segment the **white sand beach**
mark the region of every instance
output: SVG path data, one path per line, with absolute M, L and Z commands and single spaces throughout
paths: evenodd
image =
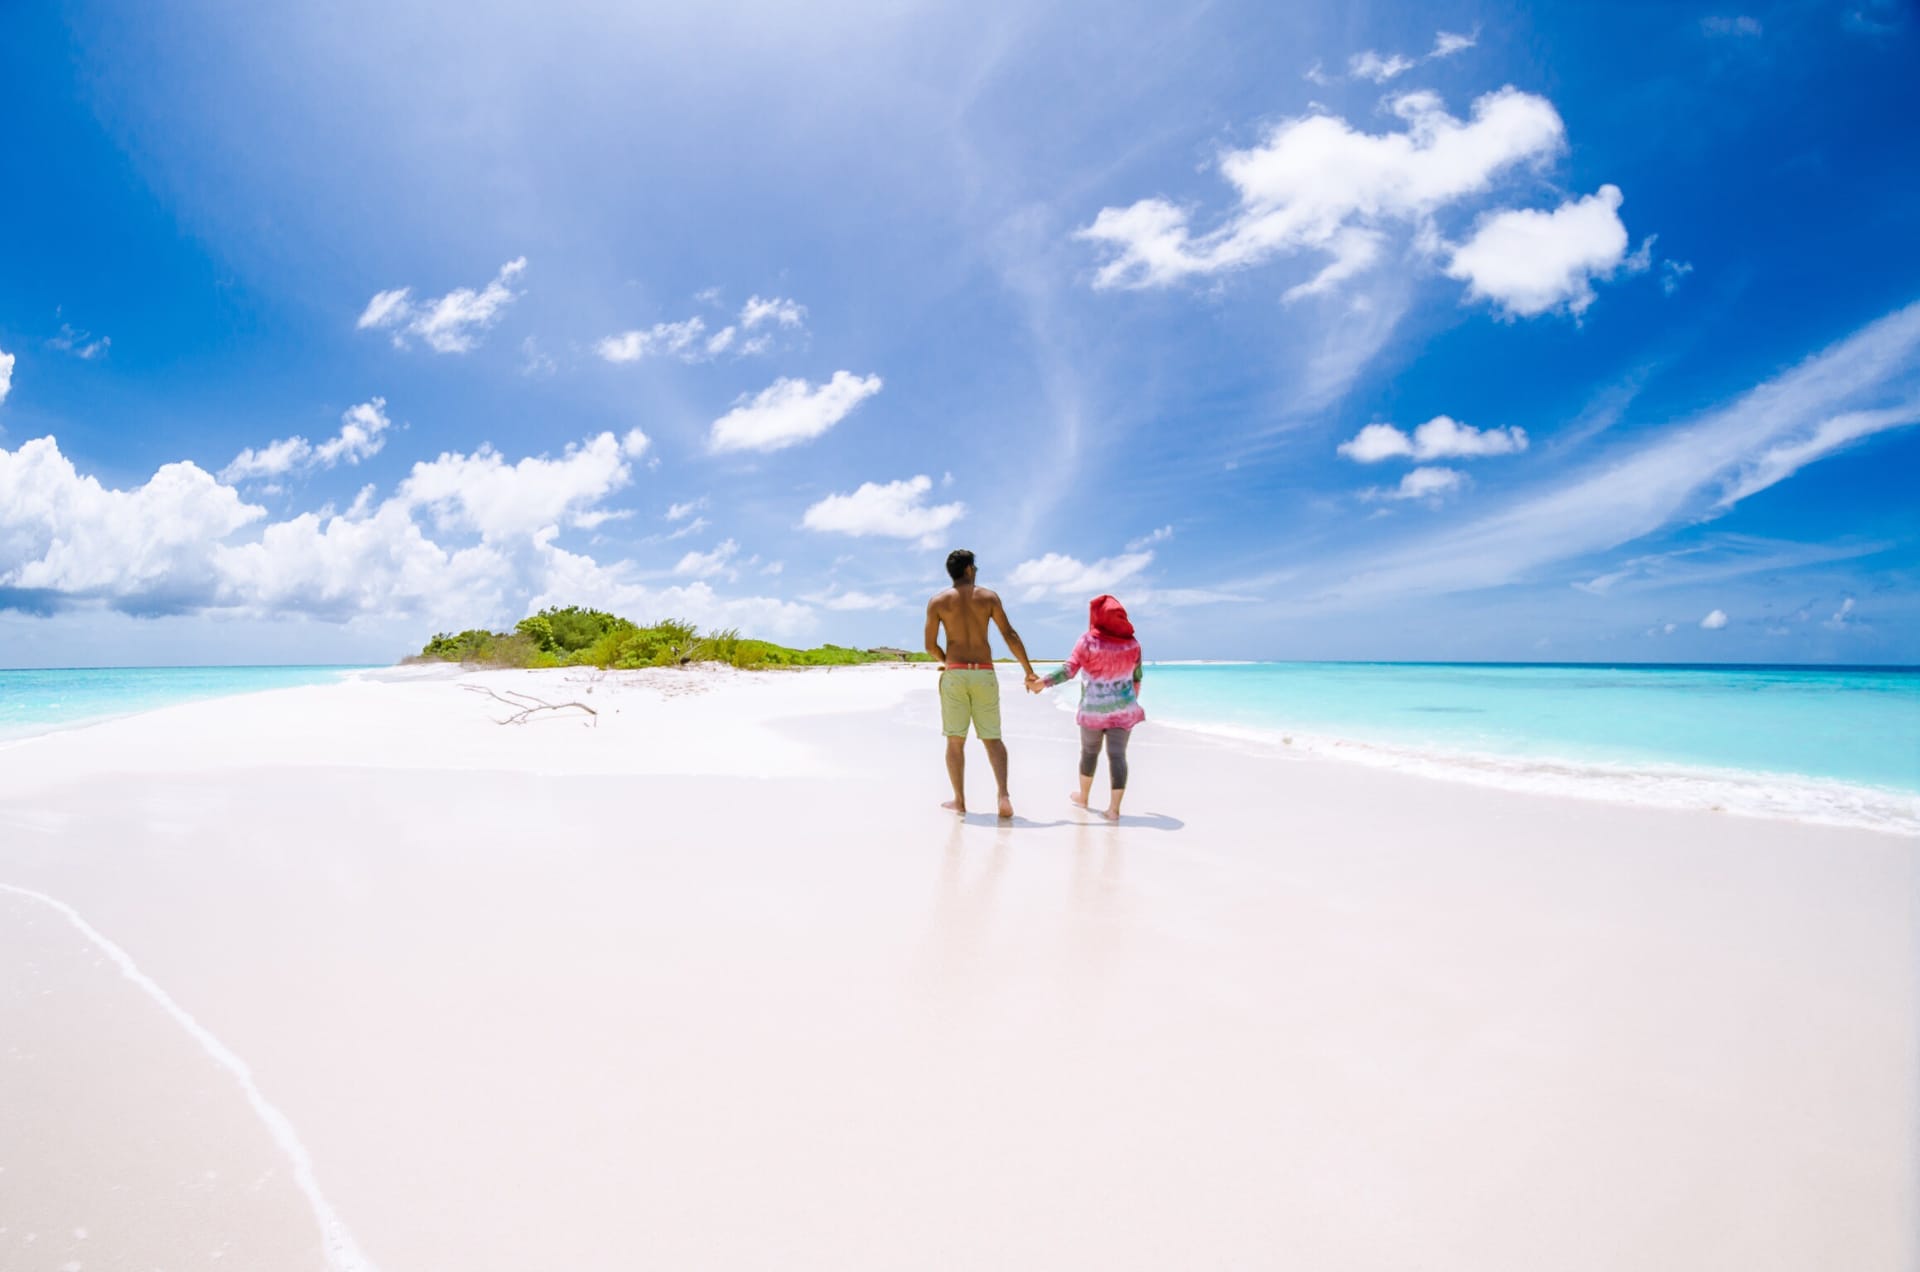
M 1888 834 L 1495 791 L 1145 725 L 1124 823 L 1109 827 L 1068 806 L 1076 744 L 1069 718 L 1003 677 L 1017 821 L 948 814 L 931 673 L 884 667 L 800 673 L 404 672 L 188 705 L 0 746 L 0 1269 L 527 1271 L 532 1269 L 1263 1268 L 1912 1272 L 1920 1252 L 1920 841 Z M 600 711 L 508 726 L 469 682 L 588 701 Z M 973 747 L 970 800 L 990 811 L 990 774 Z

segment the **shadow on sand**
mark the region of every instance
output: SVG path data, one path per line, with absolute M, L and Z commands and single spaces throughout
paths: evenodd
M 1094 815 L 1044 821 L 1038 821 L 1019 815 L 1007 820 L 1000 819 L 995 814 L 969 811 L 959 819 L 966 825 L 1013 830 L 1042 830 L 1066 827 L 1105 827 L 1176 831 L 1184 829 L 1184 821 L 1165 814 L 1124 814 L 1114 823 Z

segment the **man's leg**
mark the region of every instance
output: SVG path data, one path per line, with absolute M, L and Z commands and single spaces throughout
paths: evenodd
M 960 813 L 965 813 L 964 782 L 964 744 L 968 727 L 969 707 L 962 675 L 942 670 L 939 681 L 939 693 L 943 731 L 946 742 L 946 765 L 953 793 L 953 799 L 943 803 L 941 807 Z
M 995 672 L 989 670 L 971 674 L 969 685 L 971 718 L 976 732 L 986 749 L 997 785 L 997 811 L 1000 818 L 1007 819 L 1014 816 L 1008 788 L 1008 755 L 1001 739 L 1001 726 L 998 679 Z
M 983 740 L 997 786 L 998 815 L 1002 818 L 1011 818 L 1013 813 L 1008 786 L 1008 756 L 1003 742 L 997 738 Z
M 942 803 L 942 807 L 961 813 L 965 813 L 964 782 L 965 756 L 964 751 L 965 736 L 947 736 L 946 741 L 946 765 L 953 792 L 953 800 Z

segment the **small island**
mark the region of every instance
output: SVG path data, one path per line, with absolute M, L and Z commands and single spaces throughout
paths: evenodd
M 888 648 L 864 650 L 829 644 L 803 650 L 742 636 L 736 628 L 701 631 L 692 623 L 670 619 L 643 625 L 605 611 L 573 606 L 549 607 L 519 621 L 509 633 L 478 628 L 434 635 L 418 654 L 401 660 L 405 663 L 450 662 L 466 665 L 511 668 L 590 666 L 606 669 L 631 669 L 717 663 L 750 670 L 930 661 L 928 654 Z

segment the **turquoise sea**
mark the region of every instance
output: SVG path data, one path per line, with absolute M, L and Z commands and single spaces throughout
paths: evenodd
M 264 666 L 256 667 L 180 667 L 25 670 L 0 668 L 0 740 L 35 734 L 193 700 L 334 681 L 359 668 L 332 666 Z
M 1274 742 L 1375 764 L 1510 787 L 1920 831 L 1920 668 L 1768 666 L 1333 663 L 1150 664 L 1142 699 L 1151 720 Z

